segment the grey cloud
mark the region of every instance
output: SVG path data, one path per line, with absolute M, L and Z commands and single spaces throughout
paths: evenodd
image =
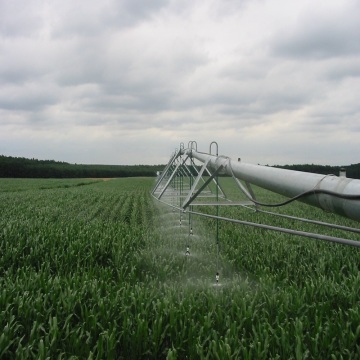
M 270 46 L 273 46 L 272 51 L 274 55 L 297 58 L 306 58 L 321 59 L 344 56 L 360 55 L 360 44 L 358 35 L 360 32 L 360 7 L 354 4 L 354 8 L 344 9 L 335 14 L 329 11 L 329 14 L 316 12 L 307 14 L 300 18 L 296 26 L 286 29 L 280 33 L 276 33 Z
M 35 40 L 27 38 L 23 39 L 22 38 L 3 41 L 0 45 L 0 52 L 4 54 L 4 56 L 0 56 L 0 79 L 3 84 L 9 84 L 14 83 L 20 85 L 31 81 L 35 82 L 42 81 L 52 70 L 53 65 L 56 63 L 55 58 L 52 54 L 53 47 L 49 44 L 42 46 Z
M 124 91 L 123 95 L 109 96 L 102 94 L 85 99 L 78 106 L 86 111 L 94 111 L 106 114 L 112 114 L 117 112 L 132 111 L 135 113 L 140 114 L 145 112 L 149 114 L 163 111 L 170 108 L 171 96 L 172 96 L 171 92 L 161 91 L 147 93 L 143 93 L 139 90 L 132 93 L 128 91 Z
M 333 57 L 337 57 L 343 55 L 347 55 L 358 54 L 360 50 L 360 44 L 357 40 L 350 36 L 345 32 L 342 34 L 338 32 L 323 28 L 325 29 L 317 29 L 314 31 L 308 31 L 306 30 L 302 33 L 297 33 L 282 39 L 275 47 L 275 54 L 278 55 L 292 57 L 317 58 L 319 59 Z M 356 30 L 359 32 L 360 28 Z
M 58 100 L 57 95 L 53 93 L 53 89 L 49 89 L 45 87 L 33 84 L 28 84 L 27 86 L 23 86 L 19 87 L 9 86 L 1 89 L 0 98 L 0 109 L 8 110 L 29 111 L 38 111 L 43 109 L 50 105 L 55 104 Z
M 0 32 L 3 37 L 30 37 L 39 34 L 44 24 L 43 18 L 42 16 L 43 2 L 39 0 L 29 0 L 25 1 L 21 0 L 0 0 Z
M 349 59 L 337 59 L 336 63 L 332 63 L 327 66 L 324 70 L 324 76 L 327 80 L 334 81 L 339 81 L 343 80 L 347 78 L 360 78 L 360 61 L 358 57 L 353 57 Z
M 308 104 L 315 100 L 316 95 L 308 91 L 310 89 L 302 88 L 298 88 L 287 83 L 285 87 L 277 87 L 276 85 L 272 88 L 268 87 L 265 92 L 262 92 L 258 100 L 258 103 L 261 108 L 266 110 L 266 113 L 274 113 L 282 111 L 287 111 L 296 110 L 300 108 L 306 104 Z
M 159 84 L 152 80 L 143 81 L 139 83 L 130 79 L 120 80 L 116 82 L 105 82 L 101 87 L 101 95 L 89 100 L 85 106 L 89 108 L 98 109 L 105 112 L 126 111 L 132 110 L 137 113 L 145 112 L 146 113 L 152 113 L 169 109 L 171 107 L 173 100 L 176 95 L 175 90 L 171 88 L 171 85 Z
M 114 24 L 124 24 L 129 25 L 135 23 L 141 19 L 145 19 L 155 12 L 159 10 L 168 4 L 168 0 L 155 0 L 151 1 L 135 0 L 123 0 L 121 1 L 115 1 L 114 4 L 115 9 L 114 16 L 112 17 Z
M 322 116 L 326 114 L 322 114 L 320 117 L 312 116 L 309 118 L 299 122 L 293 127 L 300 133 L 307 134 L 313 137 L 318 137 L 318 139 L 325 139 L 329 136 L 336 138 L 336 134 L 338 134 L 340 139 L 343 135 L 343 134 L 351 132 L 353 137 L 359 136 L 355 134 L 360 132 L 360 128 L 358 124 L 357 126 L 357 122 L 345 121 L 344 122 L 344 118 L 340 118 L 331 114 L 327 116 Z M 336 143 L 334 143 L 334 150 L 336 146 Z
M 56 66 L 53 70 L 53 74 L 57 83 L 62 86 L 76 86 L 86 84 L 102 83 L 106 72 L 106 61 L 103 55 L 105 52 L 104 45 L 93 40 L 84 39 L 81 41 L 77 41 L 64 49 L 64 53 L 58 54 L 56 61 Z
M 246 81 L 261 80 L 265 79 L 273 67 L 274 63 L 268 59 L 259 59 L 250 57 L 246 57 L 246 58 L 229 64 L 220 71 L 220 76 L 234 80 L 241 81 Z
M 130 63 L 125 62 L 121 67 L 122 71 L 116 72 L 115 68 L 116 62 L 108 71 L 104 81 L 101 86 L 105 96 L 112 98 L 111 102 L 118 102 L 118 107 L 132 108 L 136 111 L 164 111 L 171 107 L 175 110 L 183 96 L 180 85 L 190 77 L 197 67 L 201 65 L 203 60 L 196 56 L 192 57 L 185 54 L 178 54 L 178 58 L 163 58 L 153 62 L 153 59 L 144 57 L 141 61 Z
M 37 77 L 40 77 L 42 74 L 40 70 L 30 69 L 29 67 L 21 65 L 20 66 L 14 65 L 10 67 L 0 65 L 0 81 L 4 84 L 11 84 L 9 83 L 21 84 L 31 80 Z
M 252 77 L 251 79 L 235 74 L 231 78 L 230 76 L 215 78 L 214 83 L 211 87 L 206 88 L 202 88 L 202 91 L 195 92 L 191 97 L 184 97 L 179 100 L 179 108 L 206 107 L 208 107 L 210 103 L 214 110 L 224 115 L 237 116 L 240 118 L 247 118 L 251 117 L 256 118 L 279 112 L 296 110 L 318 99 L 320 95 L 314 94 L 313 85 L 306 84 L 306 80 L 300 81 L 297 73 L 293 74 L 289 73 L 286 79 L 282 70 L 272 74 L 269 68 L 268 75 Z
M 291 143 L 289 137 L 303 136 L 297 140 L 300 149 L 312 147 L 323 128 L 330 140 L 338 130 L 344 134 L 343 145 L 359 128 L 359 103 L 356 95 L 359 89 L 359 45 L 353 41 L 360 32 L 355 10 L 345 17 L 345 10 L 337 16 L 302 13 L 298 15 L 299 22 L 280 32 L 271 19 L 264 25 L 260 22 L 266 14 L 262 7 L 283 5 L 274 0 L 242 1 L 173 0 L 169 1 L 112 0 L 102 1 L 24 0 L 24 11 L 15 16 L 21 0 L 0 0 L 0 32 L 0 108 L 1 136 L 17 141 L 17 146 L 7 143 L 4 151 L 17 151 L 28 138 L 37 139 L 23 148 L 25 157 L 37 145 L 38 153 L 51 150 L 56 138 L 58 148 L 52 157 L 62 160 L 80 162 L 73 154 L 82 154 L 91 164 L 94 152 L 99 154 L 96 161 L 122 162 L 116 156 L 109 160 L 112 153 L 127 153 L 128 148 L 151 147 L 156 155 L 143 161 L 151 162 L 163 155 L 164 144 L 171 147 L 189 139 L 204 141 L 210 139 L 229 146 L 229 156 L 236 145 L 239 133 L 244 136 L 243 146 L 257 150 L 255 161 L 261 161 L 265 151 L 262 143 L 274 149 L 273 158 L 290 156 L 282 150 Z M 65 159 L 60 154 L 65 145 L 71 148 Z M 159 140 L 148 143 L 149 134 L 156 134 Z M 135 151 L 126 161 L 133 162 L 137 155 Z M 308 1 L 305 6 L 317 7 Z M 265 33 L 274 34 L 270 40 Z M 306 143 L 310 136 L 312 144 Z
M 316 128 L 321 131 L 325 130 L 328 127 L 330 130 L 330 127 L 336 127 L 337 131 L 344 130 L 352 132 L 358 132 L 360 128 L 360 125 L 358 120 L 360 115 L 360 109 L 356 111 L 348 109 L 344 109 L 341 111 L 333 111 L 324 109 L 312 111 L 309 115 L 309 118 L 303 124 L 307 124 L 308 128 Z
M 314 86 L 314 81 L 317 74 L 310 64 L 299 64 L 294 61 L 277 61 L 279 59 L 250 57 L 244 58 L 240 61 L 230 63 L 219 72 L 216 85 L 212 94 L 205 93 L 205 102 L 210 98 L 212 103 L 218 104 L 221 113 L 226 114 L 234 114 L 238 113 L 240 117 L 245 113 L 247 118 L 250 114 L 256 116 L 266 115 L 283 111 L 290 111 L 298 109 L 307 104 L 314 102 L 322 96 L 320 92 L 316 93 L 318 85 Z
M 225 19 L 229 16 L 233 15 L 235 13 L 240 11 L 244 11 L 244 8 L 248 5 L 255 2 L 261 3 L 265 1 L 261 0 L 223 0 L 216 2 L 216 1 L 212 3 L 213 12 L 215 13 L 217 18 L 221 19 Z
M 66 37 L 66 38 L 77 37 L 96 37 L 100 34 L 106 33 L 114 29 L 120 29 L 135 25 L 149 18 L 152 14 L 168 4 L 168 0 L 154 0 L 150 1 L 134 0 L 129 0 L 90 1 L 84 0 L 70 1 L 54 0 L 50 2 L 39 0 L 2 0 L 0 3 L 0 33 L 5 37 L 30 37 L 42 35 L 49 35 L 53 38 Z
M 85 36 L 97 36 L 100 34 L 117 28 L 120 29 L 135 25 L 151 16 L 152 13 L 159 10 L 167 4 L 166 0 L 143 1 L 141 0 L 112 0 L 105 2 L 90 2 L 85 0 L 73 2 L 66 2 L 57 0 L 56 5 L 58 12 L 52 15 L 55 20 L 53 26 L 52 33 L 54 37 Z

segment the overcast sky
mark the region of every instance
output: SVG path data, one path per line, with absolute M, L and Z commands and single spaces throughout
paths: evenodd
M 77 163 L 102 164 L 164 164 L 181 142 L 197 141 L 199 151 L 208 152 L 210 141 L 218 141 L 219 153 L 251 163 L 272 164 L 308 163 L 342 165 L 360 162 L 360 1 L 353 0 L 73 0 L 0 0 L 0 154 Z

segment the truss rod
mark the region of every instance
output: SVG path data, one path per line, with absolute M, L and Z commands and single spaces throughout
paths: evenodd
M 188 199 L 188 198 L 185 200 L 183 205 L 181 206 L 185 209 L 188 205 L 192 203 L 192 202 L 202 191 L 213 179 L 218 173 L 222 168 L 222 166 L 220 166 L 208 179 L 200 188 L 197 192 Z M 190 192 L 189 194 L 191 195 L 192 193 Z
M 284 228 L 263 224 L 256 223 L 240 220 L 227 218 L 193 211 L 188 211 L 192 214 L 209 218 L 217 219 L 234 223 L 250 226 L 256 227 L 268 230 L 276 231 L 290 234 L 295 235 L 302 236 L 322 240 L 338 243 L 345 245 L 356 247 L 360 248 L 360 241 L 346 239 L 319 234 L 313 233 Z
M 168 171 L 171 167 L 174 162 L 181 152 L 180 149 L 179 151 L 174 153 L 171 157 L 167 165 L 161 174 L 152 192 L 152 194 L 154 194 L 162 181 L 166 176 L 168 172 Z
M 302 222 L 310 223 L 323 226 L 337 229 L 350 232 L 359 233 L 360 233 L 360 229 L 334 224 L 324 222 L 310 219 L 302 218 L 297 217 L 284 214 L 282 214 L 258 209 L 255 211 L 271 215 L 285 218 Z

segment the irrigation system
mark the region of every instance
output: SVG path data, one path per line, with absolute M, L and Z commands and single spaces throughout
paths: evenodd
M 189 235 L 193 234 L 191 215 L 216 219 L 217 264 L 219 255 L 219 221 L 224 221 L 316 239 L 323 240 L 360 248 L 360 241 L 349 238 L 342 238 L 318 233 L 308 232 L 256 222 L 252 222 L 242 219 L 219 216 L 219 207 L 224 206 L 235 206 L 263 214 L 269 214 L 297 221 L 314 224 L 332 229 L 342 230 L 349 234 L 360 233 L 360 227 L 352 227 L 331 223 L 327 223 L 313 219 L 303 218 L 266 210 L 263 208 L 277 208 L 282 207 L 294 201 L 300 201 L 328 212 L 334 213 L 360 222 L 360 180 L 347 178 L 345 170 L 341 169 L 339 176 L 310 173 L 245 163 L 239 158 L 234 160 L 226 156 L 218 156 L 218 145 L 215 141 L 210 144 L 208 153 L 198 151 L 196 141 L 190 141 L 187 148 L 181 143 L 180 148 L 175 150 L 163 171 L 159 174 L 151 194 L 158 200 L 179 211 L 180 227 L 186 213 L 189 217 Z M 257 199 L 254 190 L 256 186 L 281 195 L 287 200 L 277 203 L 268 203 Z M 220 180 L 226 177 L 231 179 L 238 194 L 234 197 L 234 193 L 229 194 Z M 215 207 L 215 214 L 210 214 L 197 209 L 203 209 L 202 206 L 208 206 Z M 187 246 L 186 255 L 190 255 L 189 247 Z M 217 271 L 216 284 L 220 278 Z

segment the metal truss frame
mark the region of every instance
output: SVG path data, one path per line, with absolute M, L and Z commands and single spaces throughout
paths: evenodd
M 348 245 L 360 248 L 360 241 L 307 232 L 223 217 L 219 217 L 218 209 L 215 216 L 196 211 L 193 211 L 193 207 L 204 206 L 215 206 L 217 210 L 220 206 L 242 206 L 256 211 L 295 220 L 343 230 L 354 233 L 360 233 L 360 229 L 291 216 L 263 210 L 261 209 L 262 205 L 257 200 L 251 184 L 255 184 L 268 190 L 292 197 L 297 190 L 296 184 L 294 190 L 286 179 L 281 184 L 282 174 L 294 176 L 299 176 L 298 172 L 280 169 L 280 176 L 277 171 L 273 176 L 273 171 L 260 166 L 234 163 L 230 158 L 218 155 L 218 147 L 216 142 L 211 142 L 209 153 L 201 153 L 197 151 L 197 143 L 192 140 L 186 150 L 182 142 L 179 150 L 175 150 L 163 171 L 159 176 L 152 192 L 154 198 L 184 213 L 225 221 L 296 235 Z M 323 208 L 324 204 L 329 206 L 330 201 L 337 202 L 333 198 L 340 197 L 351 218 L 357 218 L 360 213 L 360 195 L 356 193 L 360 187 L 360 181 L 351 179 L 345 183 L 350 185 L 354 195 L 334 193 L 325 189 L 320 191 L 320 196 L 314 193 L 322 186 L 328 186 L 325 177 L 317 174 L 303 175 L 302 182 L 311 189 L 315 189 L 312 197 L 303 200 L 311 205 Z M 233 201 L 227 197 L 219 181 L 219 176 L 226 174 L 232 178 L 245 198 L 244 201 Z M 216 155 L 211 154 L 213 145 L 216 145 Z M 176 205 L 169 203 L 169 199 L 177 199 Z M 194 160 L 200 161 L 201 165 L 197 165 Z M 340 184 L 344 183 L 343 179 L 339 178 Z M 206 199 L 206 201 L 199 201 L 199 199 Z

